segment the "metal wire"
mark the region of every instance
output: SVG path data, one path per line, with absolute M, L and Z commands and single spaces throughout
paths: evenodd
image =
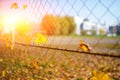
M 49 47 L 42 46 L 32 45 L 27 45 L 30 47 L 35 47 L 42 48 L 55 50 L 66 51 L 70 52 L 81 53 L 91 55 L 97 55 L 102 56 L 111 57 L 120 58 L 120 56 L 118 55 L 113 55 L 105 53 L 103 54 L 96 52 L 98 53 L 92 52 L 88 52 L 80 51 L 72 50 L 62 49 Z M 15 44 L 26 46 L 26 44 L 18 43 L 15 42 Z

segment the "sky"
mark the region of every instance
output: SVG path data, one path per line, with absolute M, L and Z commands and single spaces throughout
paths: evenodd
M 46 14 L 61 15 L 61 16 L 68 15 L 75 17 L 78 16 L 83 18 L 87 18 L 91 21 L 97 23 L 105 24 L 110 25 L 114 25 L 120 22 L 120 0 L 0 0 L 0 16 L 4 16 L 9 15 L 9 16 L 13 15 L 17 15 L 19 17 L 23 17 L 28 20 L 34 22 L 41 22 L 42 17 Z M 10 6 L 15 2 L 16 2 L 19 8 L 17 9 L 11 9 Z M 25 3 L 28 7 L 24 10 L 22 7 Z

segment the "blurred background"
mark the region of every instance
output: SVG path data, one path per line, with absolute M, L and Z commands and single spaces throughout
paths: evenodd
M 44 45 L 50 44 L 48 45 L 55 44 L 59 44 L 56 46 L 60 46 L 65 43 L 68 47 L 68 44 L 73 45 L 75 46 L 73 48 L 78 50 L 79 39 L 80 40 L 81 39 L 89 44 L 91 44 L 92 47 L 97 48 L 97 46 L 104 48 L 102 51 L 109 52 L 113 49 L 112 53 L 117 51 L 117 53 L 120 47 L 119 43 L 120 27 L 120 19 L 119 4 L 119 0 L 114 1 L 110 0 L 103 1 L 99 0 L 93 1 L 95 0 L 90 1 L 86 0 L 78 1 L 80 0 L 75 1 L 71 0 L 66 1 L 48 0 L 34 0 L 36 1 L 30 0 L 20 0 L 22 1 L 16 0 L 1 0 L 0 3 L 0 33 L 1 37 L 5 35 L 7 35 L 11 36 L 13 42 L 17 42 L 19 40 L 24 41 L 23 39 L 27 36 L 32 36 L 36 34 L 36 33 L 40 33 L 46 35 L 47 35 L 48 41 L 49 42 Z M 57 36 L 58 38 L 55 37 Z M 91 38 L 88 37 L 93 37 Z M 111 38 L 108 37 L 113 37 Z M 105 45 L 102 44 L 107 44 Z

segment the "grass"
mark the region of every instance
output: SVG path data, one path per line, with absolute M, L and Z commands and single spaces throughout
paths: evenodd
M 99 71 L 103 72 L 101 74 L 106 73 L 109 77 L 110 78 L 119 79 L 120 77 L 119 72 L 120 74 L 120 59 L 116 58 L 103 57 L 91 55 L 81 54 L 69 52 L 53 50 L 44 49 L 38 48 L 30 47 L 15 45 L 14 51 L 7 48 L 6 47 L 4 43 L 1 43 L 0 50 L 0 59 L 2 59 L 4 60 L 0 62 L 0 79 L 5 80 L 57 80 L 85 80 L 92 79 L 92 77 L 97 77 L 91 74 L 94 71 Z M 34 61 L 35 59 L 38 63 L 38 69 L 36 69 L 34 65 Z M 3 71 L 5 72 L 3 76 Z M 96 74 L 99 75 L 101 75 L 100 74 Z
M 106 48 L 111 49 L 114 47 L 114 49 L 120 49 L 120 45 L 119 45 L 115 47 L 113 45 L 109 44 L 97 44 L 97 47 L 102 47 Z
M 120 35 L 114 36 L 109 36 L 109 37 L 105 35 L 72 35 L 70 36 L 76 37 L 89 38 L 102 38 L 100 37 L 109 38 L 120 39 Z

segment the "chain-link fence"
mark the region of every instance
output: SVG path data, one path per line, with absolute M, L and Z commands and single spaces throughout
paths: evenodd
M 120 0 L 105 0 L 107 1 L 99 0 L 63 0 L 65 1 L 59 0 L 0 0 L 0 40 L 1 49 L 0 50 L 1 56 L 0 54 L 1 75 L 0 79 L 16 79 L 20 80 L 24 79 L 39 80 L 82 80 L 86 79 L 87 80 L 92 80 L 96 79 L 101 80 L 108 80 L 113 79 L 117 80 L 120 79 L 120 39 L 120 13 L 119 6 Z M 102 75 L 103 79 L 101 77 Z M 4 62 L 5 59 L 5 64 Z

